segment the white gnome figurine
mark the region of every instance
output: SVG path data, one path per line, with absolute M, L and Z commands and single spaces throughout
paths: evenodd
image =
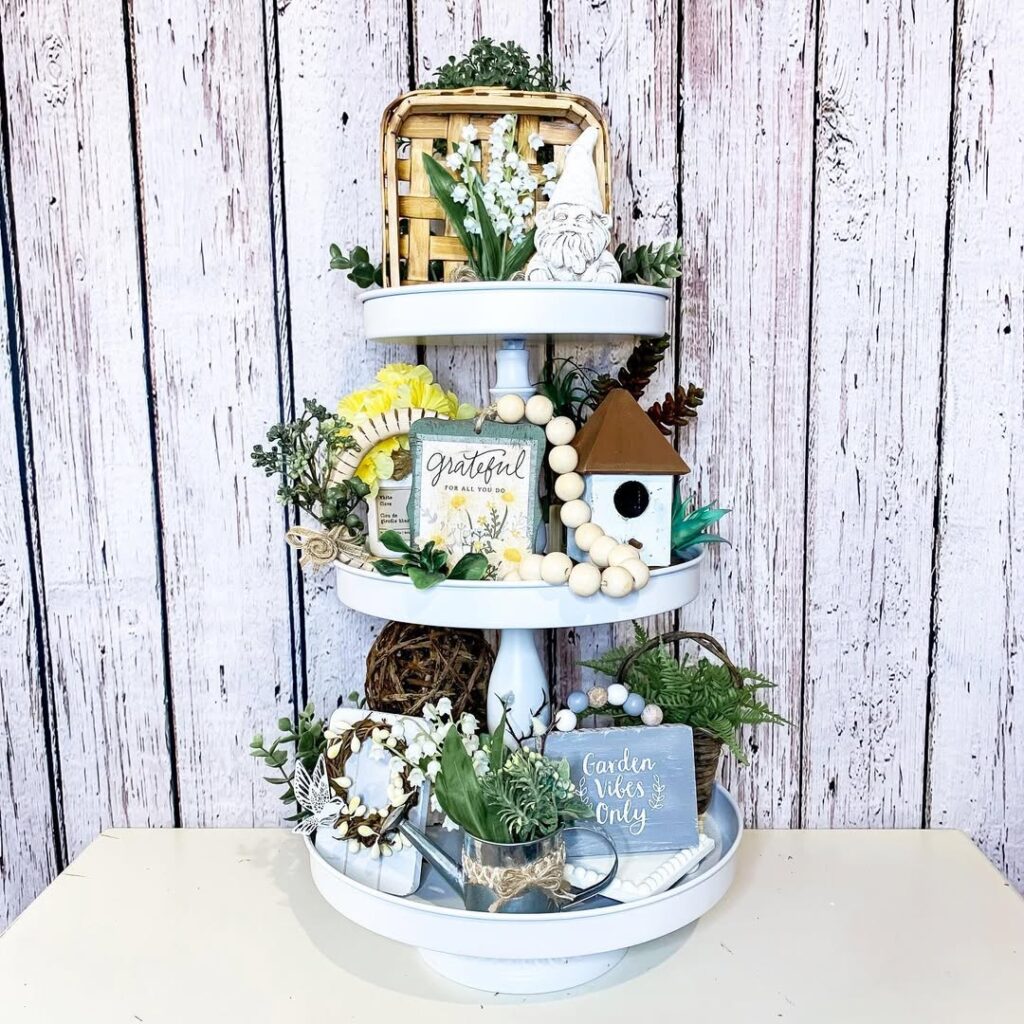
M 611 218 L 605 211 L 601 200 L 593 154 L 598 135 L 597 127 L 588 127 L 567 150 L 563 168 L 548 205 L 536 214 L 535 252 L 526 267 L 525 278 L 529 281 L 573 281 L 618 283 L 621 278 L 620 266 L 607 248 L 610 241 Z

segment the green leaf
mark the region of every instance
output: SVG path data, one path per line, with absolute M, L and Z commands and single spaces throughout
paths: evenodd
M 282 732 L 292 730 L 292 723 L 290 719 L 291 718 L 283 717 L 278 720 L 277 726 Z
M 382 532 L 379 537 L 380 543 L 389 550 L 406 554 L 411 553 L 413 549 L 397 531 L 391 530 Z
M 480 553 L 467 553 L 461 557 L 449 573 L 449 579 L 456 580 L 481 580 L 486 573 L 489 564 L 486 556 Z
M 466 230 L 464 221 L 467 209 L 452 199 L 451 193 L 457 181 L 438 161 L 424 152 L 423 161 L 432 192 L 444 210 L 467 254 L 467 258 L 475 271 L 482 276 L 473 239 Z
M 474 209 L 474 214 L 481 228 L 481 260 L 484 280 L 504 280 L 502 269 L 504 246 L 504 238 L 499 238 L 495 231 L 489 214 L 484 203 L 484 197 L 479 177 L 473 176 L 470 191 Z
M 386 559 L 373 560 L 373 565 L 377 572 L 385 576 L 395 576 L 406 575 L 407 571 L 407 566 L 403 563 Z
M 519 241 L 512 245 L 505 257 L 504 274 L 505 279 L 509 279 L 521 269 L 535 252 L 535 228 L 531 228 Z
M 489 758 L 489 767 L 491 772 L 498 772 L 502 770 L 507 751 L 504 741 L 506 729 L 507 710 L 503 709 L 502 715 L 499 724 L 490 737 Z
M 467 752 L 462 738 L 457 729 L 453 728 L 448 731 L 442 746 L 441 767 L 434 786 L 438 800 L 447 815 L 477 838 L 489 840 L 485 806 L 479 782 L 471 756 Z
M 376 277 L 376 272 L 374 266 L 368 263 L 357 263 L 348 275 L 348 279 L 361 288 L 369 288 L 375 283 Z
M 427 570 L 415 565 L 411 565 L 407 567 L 406 573 L 416 589 L 422 590 L 429 589 L 440 583 L 445 579 L 444 575 L 439 572 Z

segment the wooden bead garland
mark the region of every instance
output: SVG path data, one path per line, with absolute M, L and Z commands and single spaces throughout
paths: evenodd
M 554 405 L 545 396 L 535 395 L 525 402 L 516 395 L 504 395 L 493 408 L 501 422 L 516 423 L 523 419 L 544 428 L 549 445 L 548 464 L 555 475 L 554 494 L 564 502 L 560 512 L 561 523 L 567 528 L 575 530 L 574 538 L 579 549 L 588 554 L 588 561 L 574 565 L 569 557 L 559 552 L 542 555 L 535 553 L 524 556 L 518 570 L 505 575 L 504 580 L 543 580 L 552 585 L 568 584 L 573 593 L 585 597 L 600 592 L 616 599 L 646 586 L 650 579 L 650 569 L 641 559 L 637 549 L 606 534 L 600 526 L 591 521 L 592 510 L 583 497 L 585 486 L 582 476 L 576 472 L 578 453 L 571 445 L 576 433 L 575 423 L 568 416 L 554 416 Z M 576 724 L 569 725 L 570 710 L 562 721 L 571 729 Z

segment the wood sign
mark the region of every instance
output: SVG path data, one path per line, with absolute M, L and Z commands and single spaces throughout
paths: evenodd
M 656 727 L 620 727 L 604 729 L 581 729 L 567 733 L 551 733 L 544 748 L 547 756 L 568 759 L 572 778 L 584 799 L 595 809 L 594 823 L 606 832 L 620 854 L 677 851 L 697 846 L 699 839 L 697 816 L 692 729 L 685 725 L 664 725 Z
M 413 483 L 409 510 L 411 539 L 419 545 L 431 540 L 447 549 L 453 562 L 468 552 L 482 552 L 496 570 L 517 567 L 523 555 L 532 552 L 539 521 L 538 481 L 545 448 L 544 431 L 530 424 L 511 425 L 485 422 L 477 433 L 473 421 L 422 419 L 413 424 L 410 431 L 410 449 L 413 461 Z

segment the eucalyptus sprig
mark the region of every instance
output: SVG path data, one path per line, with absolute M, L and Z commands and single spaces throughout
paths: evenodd
M 251 457 L 254 467 L 263 469 L 267 476 L 279 475 L 283 478 L 276 495 L 283 504 L 294 503 L 314 517 L 327 529 L 342 525 L 355 537 L 361 536 L 365 528 L 362 518 L 354 511 L 370 490 L 358 477 L 342 482 L 331 480 L 338 459 L 345 453 L 358 448 L 357 442 L 344 432 L 347 422 L 328 413 L 327 409 L 312 398 L 303 401 L 304 412 L 296 421 L 275 424 L 266 432 L 270 447 L 254 446 Z
M 376 570 L 386 576 L 406 575 L 417 589 L 428 589 L 447 579 L 456 580 L 481 580 L 487 572 L 489 565 L 486 556 L 480 553 L 466 553 L 452 567 L 448 566 L 449 554 L 431 540 L 421 548 L 411 545 L 398 533 L 392 530 L 381 533 L 379 539 L 382 545 L 400 556 L 398 560 L 386 559 L 376 560 L 373 564 Z
M 367 288 L 374 285 L 383 286 L 383 264 L 373 264 L 366 248 L 358 245 L 352 248 L 350 252 L 346 253 L 336 244 L 330 244 L 330 269 L 335 270 L 349 271 L 347 278 L 361 288 Z
M 538 55 L 535 63 L 521 46 L 512 41 L 495 44 L 490 38 L 482 37 L 473 42 L 467 54 L 457 60 L 453 55 L 434 72 L 433 80 L 422 83 L 419 89 L 455 89 L 475 86 L 496 87 L 527 91 L 554 91 L 568 87 L 565 80 L 556 79 L 550 61 Z
M 283 787 L 280 798 L 285 805 L 296 805 L 293 783 L 296 763 L 301 763 L 308 773 L 312 773 L 321 754 L 326 751 L 325 722 L 317 717 L 313 703 L 309 703 L 299 714 L 296 722 L 284 716 L 276 723 L 281 734 L 266 747 L 263 734 L 257 734 L 250 743 L 250 755 L 261 760 L 269 770 L 279 774 L 264 776 L 264 780 L 271 785 Z M 286 821 L 298 821 L 308 816 L 309 811 L 297 807 L 297 813 L 288 817 Z

